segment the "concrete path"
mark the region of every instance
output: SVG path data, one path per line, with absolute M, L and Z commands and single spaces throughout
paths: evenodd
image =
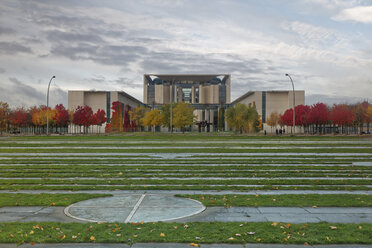
M 321 207 L 317 208 L 305 207 L 233 207 L 229 208 L 219 207 L 210 207 L 206 209 L 202 204 L 194 200 L 183 198 L 178 198 L 167 195 L 159 195 L 132 194 L 128 195 L 117 195 L 112 197 L 98 198 L 92 199 L 74 204 L 66 208 L 60 207 L 6 207 L 0 208 L 0 222 L 13 222 L 18 221 L 22 222 L 41 221 L 72 222 L 96 222 L 100 221 L 109 222 L 152 222 L 157 221 L 180 222 L 209 222 L 213 221 L 226 222 L 269 222 L 312 223 L 324 221 L 336 223 L 372 223 L 372 208 L 355 208 Z
M 131 246 L 124 244 L 103 244 L 81 243 L 75 244 L 34 244 L 36 245 L 26 244 L 21 245 L 13 244 L 0 244 L 0 248 L 18 248 L 16 247 L 25 248 L 82 248 L 144 248 L 188 248 L 192 247 L 188 244 L 181 243 L 136 243 Z M 351 244 L 343 245 L 313 245 L 315 246 L 307 245 L 292 245 L 270 244 L 239 244 L 235 245 L 227 244 L 201 244 L 200 247 L 203 248 L 307 248 L 311 247 L 318 248 L 368 248 L 372 246 L 366 245 Z
M 133 194 L 155 194 L 168 195 L 185 194 L 189 194 L 194 195 L 194 194 L 217 195 L 235 194 L 244 195 L 272 195 L 295 194 L 367 194 L 372 195 L 372 190 L 358 190 L 354 191 L 338 190 L 253 190 L 245 191 L 223 190 L 219 191 L 213 190 L 83 190 L 77 191 L 55 190 L 20 190 L 16 191 L 8 190 L 0 190 L 0 193 L 23 193 L 32 194 L 47 193 L 54 194 L 58 193 L 69 194 L 79 193 L 96 194 L 110 194 L 114 195 Z

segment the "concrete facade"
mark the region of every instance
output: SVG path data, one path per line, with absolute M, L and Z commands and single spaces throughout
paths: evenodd
M 105 111 L 107 119 L 107 123 L 110 123 L 111 115 L 111 108 L 113 102 L 118 101 L 123 104 L 123 110 L 129 110 L 144 104 L 142 102 L 131 96 L 123 91 L 68 91 L 68 110 L 75 110 L 79 106 L 83 106 L 87 105 L 91 107 L 94 113 L 99 109 L 101 109 Z M 100 128 L 96 126 L 93 126 L 91 132 L 98 132 Z M 102 126 L 104 131 L 105 124 Z M 71 126 L 69 131 L 72 131 Z
M 281 115 L 288 109 L 293 107 L 293 91 L 250 91 L 235 100 L 231 102 L 230 92 L 231 88 L 231 76 L 228 74 L 144 74 L 143 79 L 143 103 L 130 95 L 122 91 L 68 91 L 68 109 L 73 110 L 80 106 L 89 105 L 95 113 L 99 109 L 105 110 L 107 117 L 107 123 L 110 123 L 112 102 L 118 101 L 123 104 L 123 111 L 127 111 L 141 105 L 147 106 L 150 108 L 159 108 L 164 104 L 183 102 L 190 103 L 193 107 L 197 122 L 203 122 L 210 123 L 209 131 L 216 131 L 218 126 L 219 114 L 222 119 L 224 130 L 228 129 L 227 124 L 224 120 L 224 112 L 228 107 L 237 103 L 241 103 L 247 105 L 255 105 L 258 113 L 261 117 L 265 130 L 272 129 L 266 125 L 266 120 L 274 111 Z M 305 93 L 302 89 L 295 92 L 295 98 L 296 106 L 305 103 Z M 192 129 L 197 130 L 196 124 Z M 203 127 L 202 132 L 208 129 Z M 123 123 L 127 121 L 123 119 Z
M 270 113 L 276 112 L 279 114 L 283 114 L 288 109 L 293 108 L 293 91 L 250 91 L 233 101 L 232 104 L 241 103 L 246 105 L 251 106 L 255 103 L 258 114 L 261 116 L 264 130 L 269 130 L 270 128 L 266 123 L 266 119 L 272 114 Z M 296 106 L 305 104 L 305 91 L 299 90 L 295 92 L 295 104 Z
M 156 108 L 164 104 L 167 104 L 181 102 L 191 103 L 195 110 L 193 114 L 197 116 L 196 121 L 198 122 L 205 121 L 212 124 L 210 126 L 210 131 L 213 131 L 217 129 L 219 108 L 226 109 L 229 105 L 231 100 L 230 95 L 231 85 L 231 75 L 227 74 L 145 74 L 143 78 L 144 84 L 143 101 L 150 107 Z M 195 130 L 198 127 L 194 126 Z

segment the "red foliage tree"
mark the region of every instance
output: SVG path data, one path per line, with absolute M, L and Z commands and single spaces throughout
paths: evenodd
M 69 114 L 68 112 L 62 104 L 59 104 L 55 106 L 56 113 L 53 118 L 58 126 L 63 127 L 67 126 L 69 123 Z
M 327 107 L 324 103 L 318 103 L 316 104 L 311 106 L 310 110 L 308 114 L 307 120 L 309 124 L 312 124 L 316 126 L 316 131 L 319 132 L 320 130 L 321 125 L 323 125 L 327 123 L 329 119 L 329 111 Z
M 282 122 L 287 126 L 293 126 L 293 109 L 291 108 L 292 109 L 287 109 L 281 117 Z M 296 123 L 295 123 L 296 125 L 298 124 Z
M 22 108 L 19 108 L 10 114 L 9 121 L 10 119 L 10 124 L 11 124 L 13 128 L 23 127 L 27 126 L 28 122 L 28 115 L 26 111 Z
M 84 107 L 80 106 L 78 106 L 73 116 L 73 122 L 75 125 L 84 126 L 85 128 L 84 130 L 85 134 L 88 130 L 88 127 L 93 124 L 94 119 L 93 118 L 93 112 L 90 106 L 85 105 Z
M 330 115 L 330 119 L 334 125 L 339 125 L 337 126 L 342 127 L 342 133 L 343 131 L 345 126 L 350 126 L 353 124 L 355 116 L 353 110 L 349 107 L 347 105 L 343 104 L 344 105 L 334 105 L 331 110 Z
M 97 125 L 101 127 L 103 123 L 105 123 L 107 120 L 106 115 L 104 110 L 98 109 L 96 113 L 95 113 L 93 117 L 94 121 L 94 125 Z

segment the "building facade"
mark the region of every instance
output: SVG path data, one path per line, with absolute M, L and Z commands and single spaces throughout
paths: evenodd
M 190 103 L 193 107 L 197 123 L 206 123 L 207 127 L 206 129 L 212 131 L 217 130 L 219 120 L 224 124 L 219 126 L 224 128 L 225 124 L 223 111 L 230 105 L 231 75 L 227 74 L 145 74 L 143 79 L 144 83 L 144 91 L 143 95 L 144 103 L 153 108 L 159 108 L 161 105 L 180 102 Z M 195 125 L 194 129 L 198 128 Z
M 293 91 L 250 91 L 233 101 L 232 104 L 241 103 L 250 106 L 252 106 L 254 103 L 257 111 L 261 118 L 264 130 L 268 130 L 269 128 L 266 124 L 266 120 L 273 112 L 277 112 L 278 114 L 282 114 L 288 109 L 293 108 Z M 295 106 L 301 105 L 305 104 L 305 91 L 299 90 L 295 92 Z
M 68 91 L 68 110 L 75 110 L 79 106 L 83 106 L 87 105 L 91 107 L 94 113 L 99 109 L 103 109 L 106 113 L 107 123 L 111 122 L 112 111 L 111 108 L 113 102 L 118 101 L 122 104 L 123 116 L 122 122 L 124 126 L 129 126 L 129 118 L 128 111 L 129 111 L 139 106 L 145 105 L 140 101 L 128 94 L 123 91 Z M 97 132 L 99 127 L 93 127 L 93 132 Z
M 107 117 L 107 123 L 110 123 L 112 102 L 118 101 L 122 104 L 124 132 L 129 125 L 129 116 L 128 111 L 139 106 L 145 106 L 153 109 L 159 108 L 165 104 L 175 104 L 179 102 L 185 102 L 193 105 L 197 125 L 193 126 L 193 130 L 208 131 L 215 131 L 219 128 L 223 130 L 228 130 L 224 117 L 225 109 L 237 103 L 241 103 L 247 105 L 255 105 L 258 113 L 261 117 L 264 129 L 267 130 L 271 127 L 266 126 L 266 121 L 270 114 L 274 112 L 282 114 L 288 109 L 293 107 L 293 91 L 250 91 L 238 98 L 232 102 L 230 101 L 231 81 L 231 76 L 228 74 L 144 74 L 143 79 L 143 102 L 140 101 L 123 91 L 68 91 L 68 110 L 74 110 L 79 106 L 89 105 L 95 113 L 99 109 L 105 110 Z M 296 106 L 305 103 L 305 92 L 301 90 L 295 91 L 295 102 Z

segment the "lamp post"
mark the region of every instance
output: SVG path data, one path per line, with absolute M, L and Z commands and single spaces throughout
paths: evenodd
M 173 96 L 174 92 L 173 85 L 175 80 L 174 79 L 173 77 L 171 84 L 171 90 L 170 103 L 171 101 L 170 106 L 170 131 L 172 135 L 173 133 Z
M 286 77 L 287 75 L 290 79 L 292 84 L 293 90 L 293 134 L 295 134 L 295 95 L 294 84 L 292 79 L 290 75 L 289 74 L 285 74 Z
M 54 80 L 55 76 L 52 76 L 52 77 L 49 82 L 47 92 L 47 126 L 46 135 L 49 135 L 49 116 L 48 114 L 49 110 L 48 112 L 49 106 L 49 91 L 50 85 L 52 81 L 53 78 Z

